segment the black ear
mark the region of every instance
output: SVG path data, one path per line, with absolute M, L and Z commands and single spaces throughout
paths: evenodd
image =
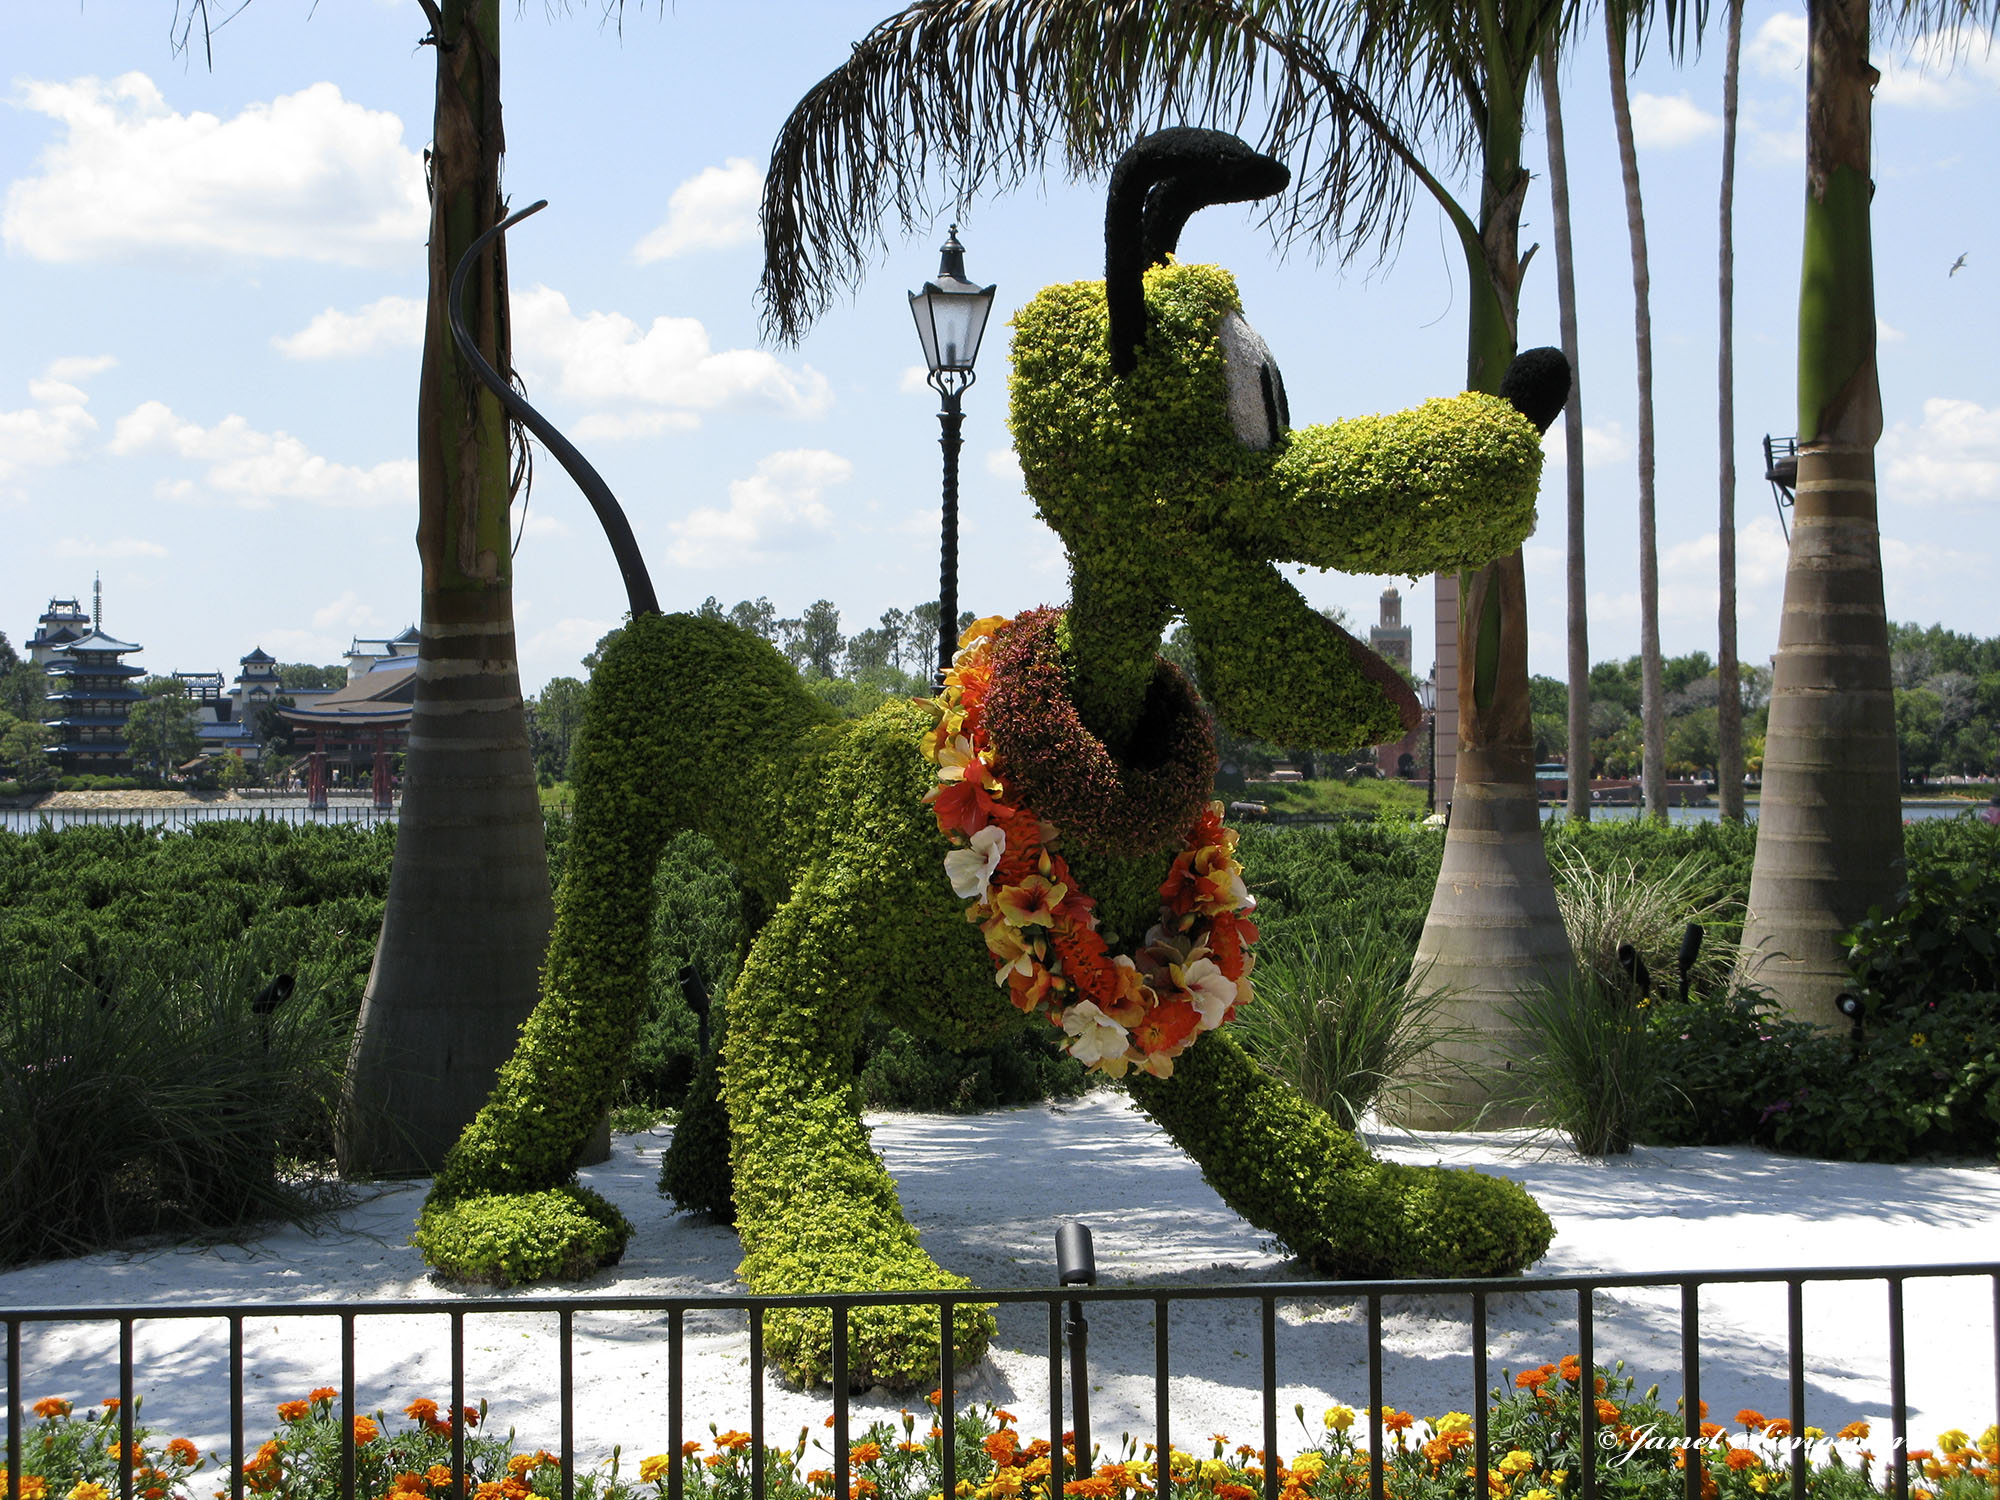
M 1566 405 L 1571 385 L 1571 367 L 1561 350 L 1553 347 L 1541 347 L 1520 352 L 1511 362 L 1502 380 L 1500 394 L 1533 422 L 1540 431 L 1546 431 Z
M 1129 373 L 1136 365 L 1136 349 L 1145 337 L 1145 318 L 1142 278 L 1146 269 L 1173 254 L 1186 221 L 1201 208 L 1218 203 L 1252 201 L 1280 192 L 1289 184 L 1290 172 L 1282 163 L 1256 152 L 1237 137 L 1219 131 L 1182 127 L 1158 132 L 1135 143 L 1115 166 L 1109 186 L 1106 216 L 1106 282 L 1111 364 L 1115 374 Z

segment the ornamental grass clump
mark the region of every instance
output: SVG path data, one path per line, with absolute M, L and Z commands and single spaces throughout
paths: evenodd
M 1235 1022 L 1245 1049 L 1256 1064 L 1288 1082 L 1305 1100 L 1328 1112 L 1343 1129 L 1353 1130 L 1392 1080 L 1432 1076 L 1443 1060 L 1434 1050 L 1461 1032 L 1441 1019 L 1451 992 L 1426 986 L 1427 965 L 1414 974 L 1411 947 L 1401 936 L 1371 921 L 1357 928 L 1337 930 L 1300 923 L 1261 944 L 1256 1001 Z
M 272 1012 L 252 1008 L 262 981 L 240 954 L 197 959 L 162 951 L 147 966 L 105 967 L 89 977 L 56 960 L 0 962 L 0 1141 L 0 1265 L 85 1253 L 140 1235 L 225 1236 L 271 1218 L 308 1223 L 340 1201 L 325 1165 L 351 1016 L 315 995 L 295 992 Z
M 1651 1117 L 1668 1082 L 1660 1049 L 1654 1044 L 1641 1003 L 1616 990 L 1607 990 L 1593 974 L 1580 972 L 1557 983 L 1539 985 L 1516 998 L 1513 1012 L 1518 1028 L 1512 1047 L 1513 1066 L 1503 1077 L 1500 1103 L 1529 1110 L 1534 1118 L 1562 1133 L 1581 1154 L 1595 1156 L 1629 1153 L 1642 1121 Z

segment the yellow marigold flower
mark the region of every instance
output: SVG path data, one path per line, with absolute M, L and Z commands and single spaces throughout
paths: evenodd
M 61 1398 L 49 1397 L 35 1402 L 32 1409 L 36 1415 L 46 1419 L 70 1416 L 72 1409 L 71 1403 Z
M 1533 1456 L 1523 1450 L 1511 1450 L 1502 1458 L 1497 1466 L 1499 1472 L 1511 1478 L 1533 1468 L 1534 1462 Z
M 109 1500 L 108 1493 L 102 1485 L 89 1481 L 82 1481 L 68 1491 L 65 1500 Z
M 1337 1404 L 1328 1408 L 1323 1415 L 1323 1423 L 1329 1429 L 1336 1432 L 1346 1432 L 1356 1420 L 1356 1413 L 1350 1408 L 1344 1405 Z
M 1023 1482 L 1023 1476 L 1019 1468 L 1010 1467 L 997 1470 L 988 1487 L 988 1492 L 995 1496 L 1005 1497 L 1009 1500 L 1020 1494 Z
M 1921 1032 L 1913 1032 L 1909 1039 L 1909 1046 L 1916 1048 L 1921 1048 L 1927 1045 L 1927 1036 Z
M 21 1500 L 45 1500 L 47 1493 L 46 1481 L 40 1475 L 24 1474 L 20 1480 L 20 1490 Z
M 1473 1419 L 1470 1414 L 1459 1412 L 1450 1412 L 1432 1422 L 1433 1430 L 1438 1436 L 1457 1432 L 1469 1432 L 1473 1426 Z
M 1826 1437 L 1825 1431 L 1819 1427 L 1808 1425 L 1804 1430 L 1804 1437 L 1809 1440 L 1820 1440 Z
M 1229 1478 L 1230 1470 L 1226 1462 L 1218 1458 L 1211 1458 L 1201 1462 L 1196 1469 L 1199 1477 L 1212 1483 L 1224 1482 Z
M 1521 1500 L 1557 1500 L 1554 1492 L 1545 1488 L 1536 1488 L 1525 1493 Z
M 1936 1442 L 1937 1448 L 1947 1454 L 1956 1454 L 1970 1445 L 1970 1437 L 1965 1431 L 1954 1428 L 1938 1435 Z
M 1326 1465 L 1325 1457 L 1317 1452 L 1309 1452 L 1299 1456 L 1292 1466 L 1292 1472 L 1295 1478 L 1304 1483 L 1309 1484 L 1317 1480 L 1324 1472 Z
M 1565 1469 L 1557 1469 L 1552 1471 L 1549 1477 L 1552 1483 L 1559 1488 L 1567 1483 L 1570 1472 Z
M 657 1454 L 642 1459 L 639 1470 L 641 1482 L 652 1483 L 658 1480 L 667 1473 L 672 1457 L 666 1454 Z

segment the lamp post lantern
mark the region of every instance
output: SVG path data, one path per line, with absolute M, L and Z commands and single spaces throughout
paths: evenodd
M 940 443 L 944 462 L 937 674 L 940 681 L 956 649 L 958 607 L 956 591 L 958 458 L 961 445 L 961 396 L 976 378 L 973 367 L 997 286 L 978 287 L 965 279 L 964 252 L 953 226 L 942 250 L 938 277 L 908 297 L 928 369 L 927 380 L 942 398 Z

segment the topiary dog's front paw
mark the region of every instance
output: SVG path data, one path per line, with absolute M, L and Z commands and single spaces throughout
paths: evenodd
M 755 1293 L 771 1294 L 963 1289 L 971 1283 L 942 1269 L 916 1245 L 860 1247 L 850 1243 L 845 1246 L 800 1244 L 784 1254 L 751 1254 L 738 1271 Z M 926 1389 L 940 1378 L 941 1322 L 935 1305 L 852 1306 L 846 1314 L 847 1372 L 849 1388 Z M 823 1307 L 772 1310 L 765 1315 L 766 1355 L 787 1377 L 805 1386 L 831 1384 L 833 1372 L 833 1312 Z M 991 1305 L 958 1305 L 953 1310 L 953 1368 L 965 1367 L 983 1358 L 996 1327 Z
M 503 1286 L 546 1280 L 577 1280 L 619 1260 L 634 1228 L 614 1206 L 590 1189 L 568 1186 L 534 1193 L 475 1195 L 448 1202 L 430 1202 L 422 1211 L 411 1240 L 437 1274 L 451 1280 Z

